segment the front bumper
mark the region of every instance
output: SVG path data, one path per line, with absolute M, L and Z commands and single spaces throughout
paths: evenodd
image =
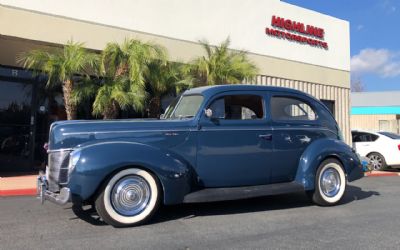
M 42 205 L 46 199 L 47 200 L 59 205 L 63 205 L 71 201 L 71 193 L 69 188 L 65 187 L 61 188 L 59 193 L 55 193 L 48 190 L 48 184 L 46 176 L 43 172 L 39 172 L 39 174 L 37 178 L 37 192 L 38 198 L 40 198 Z

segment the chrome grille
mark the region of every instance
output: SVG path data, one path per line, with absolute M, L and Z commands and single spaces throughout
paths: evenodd
M 69 156 L 71 151 L 67 150 L 65 151 L 54 151 L 49 153 L 48 158 L 48 178 L 49 190 L 53 192 L 57 192 L 60 190 L 60 186 L 66 185 L 68 182 L 68 174 Z

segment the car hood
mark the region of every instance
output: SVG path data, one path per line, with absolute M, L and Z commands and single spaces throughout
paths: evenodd
M 193 127 L 193 120 L 168 120 L 146 119 L 132 119 L 128 120 L 104 120 L 100 121 L 88 120 L 82 120 L 62 121 L 56 122 L 51 125 L 49 137 L 49 150 L 69 149 L 103 141 L 126 141 L 137 142 L 155 145 L 161 147 L 171 147 L 181 142 L 187 137 L 191 127 Z

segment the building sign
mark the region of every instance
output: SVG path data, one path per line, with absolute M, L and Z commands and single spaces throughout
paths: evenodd
M 328 49 L 328 43 L 324 41 L 325 32 L 324 29 L 311 25 L 306 25 L 303 23 L 280 17 L 274 15 L 271 20 L 271 24 L 272 28 L 266 27 L 265 32 L 267 35 L 307 45 L 319 48 Z

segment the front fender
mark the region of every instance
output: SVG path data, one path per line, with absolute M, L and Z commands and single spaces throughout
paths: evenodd
M 323 160 L 330 157 L 337 158 L 343 165 L 348 181 L 353 181 L 362 177 L 363 176 L 362 167 L 358 157 L 347 144 L 339 140 L 329 139 L 325 138 L 314 141 L 303 153 L 300 159 L 295 181 L 304 186 L 305 190 L 313 190 L 315 187 L 315 178 L 318 167 Z
M 164 200 L 164 204 L 173 204 L 180 203 L 183 199 L 184 195 L 190 191 L 191 185 L 192 168 L 180 157 L 174 153 L 141 143 L 120 141 L 122 142 L 105 142 L 89 145 L 75 150 L 80 150 L 80 157 L 70 175 L 70 180 L 68 185 L 74 197 L 78 197 L 80 200 L 85 201 L 94 195 L 102 183 L 114 172 L 129 166 L 135 166 L 146 169 L 156 175 L 160 183 L 163 190 Z

